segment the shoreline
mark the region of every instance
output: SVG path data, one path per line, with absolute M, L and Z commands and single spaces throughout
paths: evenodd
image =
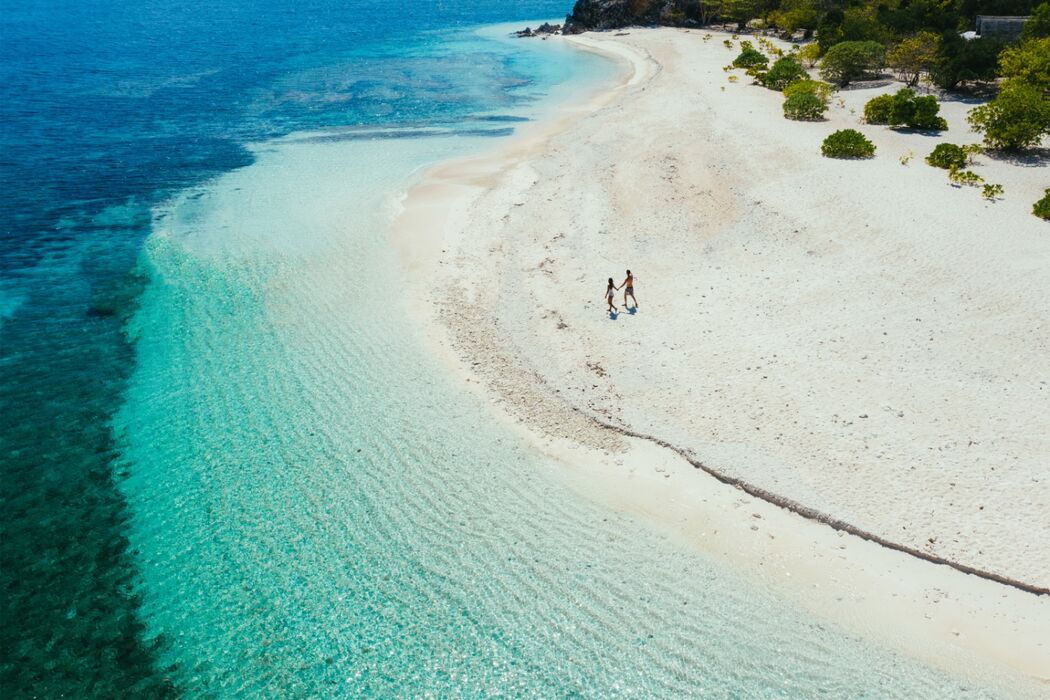
M 980 676 L 986 661 L 1045 683 L 1037 674 L 1050 662 L 1050 651 L 1038 635 L 1043 622 L 1050 619 L 1046 600 L 924 562 L 790 513 L 769 500 L 745 496 L 710 472 L 698 479 L 696 466 L 684 458 L 696 451 L 632 428 L 610 440 L 609 429 L 624 431 L 629 422 L 607 405 L 586 402 L 521 358 L 522 347 L 499 336 L 494 319 L 515 310 L 499 309 L 500 283 L 493 289 L 474 277 L 486 260 L 471 249 L 488 245 L 491 259 L 508 260 L 502 238 L 468 239 L 472 230 L 499 230 L 544 175 L 536 170 L 555 138 L 564 141 L 578 123 L 625 109 L 626 93 L 644 92 L 663 69 L 645 50 L 610 38 L 574 37 L 566 40 L 594 51 L 611 50 L 631 61 L 632 73 L 608 92 L 568 107 L 497 146 L 495 152 L 435 166 L 410 189 L 392 236 L 402 256 L 412 293 L 444 297 L 447 291 L 459 301 L 422 310 L 419 320 L 433 348 L 463 380 L 492 401 L 496 413 L 516 427 L 520 435 L 565 466 L 565 477 L 586 495 L 641 517 L 692 547 L 714 555 L 752 578 L 778 568 L 796 574 L 789 585 L 778 577 L 771 587 L 817 614 L 954 673 Z M 706 197 L 733 214 L 732 185 L 713 181 Z M 443 232 L 422 244 L 420 235 L 438 220 Z M 688 30 L 631 30 L 627 35 L 660 33 L 682 35 Z M 602 363 L 593 362 L 595 381 L 604 381 Z M 662 442 L 662 447 L 639 445 L 638 436 Z M 761 539 L 738 552 L 740 538 Z M 569 324 L 553 309 L 557 327 Z M 813 555 L 829 559 L 812 566 Z M 768 539 L 752 534 L 768 528 Z M 679 482 L 689 479 L 684 497 Z

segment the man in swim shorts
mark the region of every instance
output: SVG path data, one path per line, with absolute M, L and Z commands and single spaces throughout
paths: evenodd
M 629 295 L 634 303 L 634 307 L 638 309 L 638 303 L 634 295 L 633 276 L 629 268 L 626 272 L 626 278 L 619 288 L 624 288 L 624 306 L 627 307 L 627 298 Z

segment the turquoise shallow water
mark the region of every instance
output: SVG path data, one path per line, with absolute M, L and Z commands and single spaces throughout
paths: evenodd
M 255 164 L 183 193 L 157 211 L 141 264 L 149 282 L 130 328 L 139 358 L 115 431 L 124 448 L 126 476 L 120 484 L 131 510 L 129 538 L 137 569 L 147 640 L 158 640 L 160 667 L 170 668 L 174 685 L 193 696 L 550 697 L 976 697 L 988 694 L 816 622 L 697 554 L 678 549 L 641 525 L 583 499 L 551 476 L 552 468 L 494 419 L 428 355 L 409 317 L 386 227 L 396 194 L 420 165 L 483 146 L 479 140 L 455 136 L 375 141 L 314 136 L 258 145 Z

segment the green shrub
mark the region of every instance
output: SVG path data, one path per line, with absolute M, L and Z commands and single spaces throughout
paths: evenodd
M 911 128 L 923 130 L 932 130 L 943 131 L 949 129 L 946 120 L 939 116 L 939 104 L 934 96 L 922 96 L 911 99 L 907 113 L 902 114 L 904 124 Z
M 917 85 L 922 74 L 934 67 L 937 63 L 941 40 L 937 34 L 929 31 L 922 31 L 903 40 L 894 46 L 887 54 L 887 64 L 896 71 L 901 79 L 906 81 L 909 86 Z
M 876 150 L 874 144 L 859 132 L 853 129 L 845 129 L 834 132 L 823 141 L 821 151 L 823 156 L 833 158 L 868 158 L 873 156 Z
M 1022 34 L 1022 39 L 1050 37 L 1050 3 L 1044 2 L 1032 10 L 1029 20 L 1024 24 Z
M 775 90 L 782 90 L 790 84 L 809 77 L 799 62 L 790 56 L 780 58 L 774 62 L 769 71 L 759 76 L 759 81 L 763 86 Z
M 1050 91 L 1050 38 L 1040 38 L 1027 40 L 1015 46 L 1008 47 L 1001 52 L 998 58 L 999 74 L 1005 81 L 1016 81 L 1044 91 Z
M 1033 214 L 1042 219 L 1050 221 L 1050 188 L 1047 188 L 1044 193 L 1044 196 L 1033 205 Z
M 943 143 L 937 145 L 925 159 L 928 164 L 932 166 L 944 169 L 961 168 L 967 164 L 968 156 L 964 149 L 960 146 L 948 143 Z
M 738 68 L 765 67 L 768 63 L 768 58 L 763 54 L 754 48 L 753 43 L 744 40 L 741 44 L 742 51 L 733 61 L 733 65 Z
M 832 86 L 825 82 L 807 79 L 792 82 L 783 89 L 784 98 L 790 98 L 797 94 L 810 94 L 816 96 L 826 103 L 829 99 L 832 91 Z
M 974 131 L 983 132 L 985 145 L 991 148 L 1015 151 L 1037 146 L 1045 135 L 1050 134 L 1050 102 L 1038 88 L 1011 80 L 1002 89 L 995 99 L 970 111 L 967 120 Z
M 827 108 L 827 102 L 813 93 L 795 93 L 786 99 L 783 105 L 784 116 L 789 119 L 804 121 L 818 121 L 822 119 Z
M 883 125 L 890 124 L 892 116 L 895 99 L 893 95 L 889 94 L 885 94 L 874 97 L 867 102 L 864 107 L 864 119 L 866 123 Z
M 917 97 L 912 90 L 905 88 L 892 95 L 880 95 L 868 101 L 864 109 L 866 123 L 874 124 L 887 124 L 893 126 L 906 126 L 912 128 L 928 130 L 947 130 L 947 122 L 938 116 L 939 105 L 934 97 L 930 96 Z
M 990 81 L 995 79 L 997 58 L 1002 47 L 1002 43 L 994 38 L 988 37 L 973 41 L 966 40 L 953 33 L 947 33 L 942 36 L 936 64 L 932 67 L 931 78 L 938 87 L 951 90 L 955 88 L 963 81 Z
M 885 51 L 883 45 L 874 41 L 844 41 L 830 47 L 820 62 L 821 77 L 830 82 L 843 86 L 882 68 L 885 58 Z

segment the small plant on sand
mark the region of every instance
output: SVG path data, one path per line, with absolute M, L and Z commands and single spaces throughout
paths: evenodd
M 734 66 L 730 65 L 723 66 L 723 71 L 728 72 L 734 70 Z
M 785 118 L 798 121 L 818 121 L 822 120 L 827 109 L 827 103 L 815 94 L 809 93 L 797 93 L 784 100 L 783 111 Z
M 708 33 L 703 35 L 702 40 L 706 42 L 707 41 L 711 40 L 713 38 L 711 34 L 709 33 Z
M 739 68 L 765 67 L 768 63 L 768 58 L 763 54 L 754 48 L 751 42 L 745 41 L 741 43 L 741 53 L 733 60 L 733 66 Z
M 925 160 L 929 165 L 943 169 L 962 168 L 967 164 L 967 155 L 963 148 L 954 144 L 946 143 L 942 143 L 937 145 L 926 158 Z
M 982 190 L 982 197 L 985 199 L 993 202 L 1001 198 L 1004 193 L 1004 189 L 1002 185 L 998 184 L 984 184 Z
M 873 157 L 876 149 L 873 143 L 862 134 L 854 129 L 845 129 L 834 132 L 822 142 L 821 151 L 823 156 L 831 158 L 856 159 Z
M 787 99 L 795 94 L 806 93 L 815 95 L 826 103 L 830 98 L 833 88 L 830 84 L 820 81 L 807 79 L 803 79 L 792 83 L 784 88 L 783 93 Z
M 1047 188 L 1044 192 L 1044 196 L 1039 200 L 1034 203 L 1032 212 L 1036 216 L 1042 219 L 1050 221 L 1050 188 Z
M 971 171 L 967 170 L 963 170 L 954 166 L 949 168 L 948 177 L 950 184 L 955 187 L 960 187 L 967 186 L 976 187 L 981 185 L 985 182 L 982 177 Z
M 729 75 L 727 78 L 729 82 L 734 83 L 738 82 L 738 76 L 734 75 Z
M 805 79 L 794 82 L 784 88 L 785 101 L 783 105 L 784 116 L 788 119 L 806 121 L 817 121 L 822 120 L 827 109 L 831 86 L 824 82 Z
M 758 77 L 759 82 L 765 87 L 775 90 L 782 90 L 790 84 L 807 78 L 808 76 L 805 70 L 798 61 L 791 57 L 783 57 L 775 61 L 768 71 Z
M 910 161 L 914 156 L 913 152 L 909 150 L 909 151 L 901 156 L 899 160 L 900 160 L 901 165 L 905 166 L 909 165 Z
M 732 49 L 733 47 L 733 43 L 729 40 L 727 39 L 723 41 L 723 45 L 728 49 Z

